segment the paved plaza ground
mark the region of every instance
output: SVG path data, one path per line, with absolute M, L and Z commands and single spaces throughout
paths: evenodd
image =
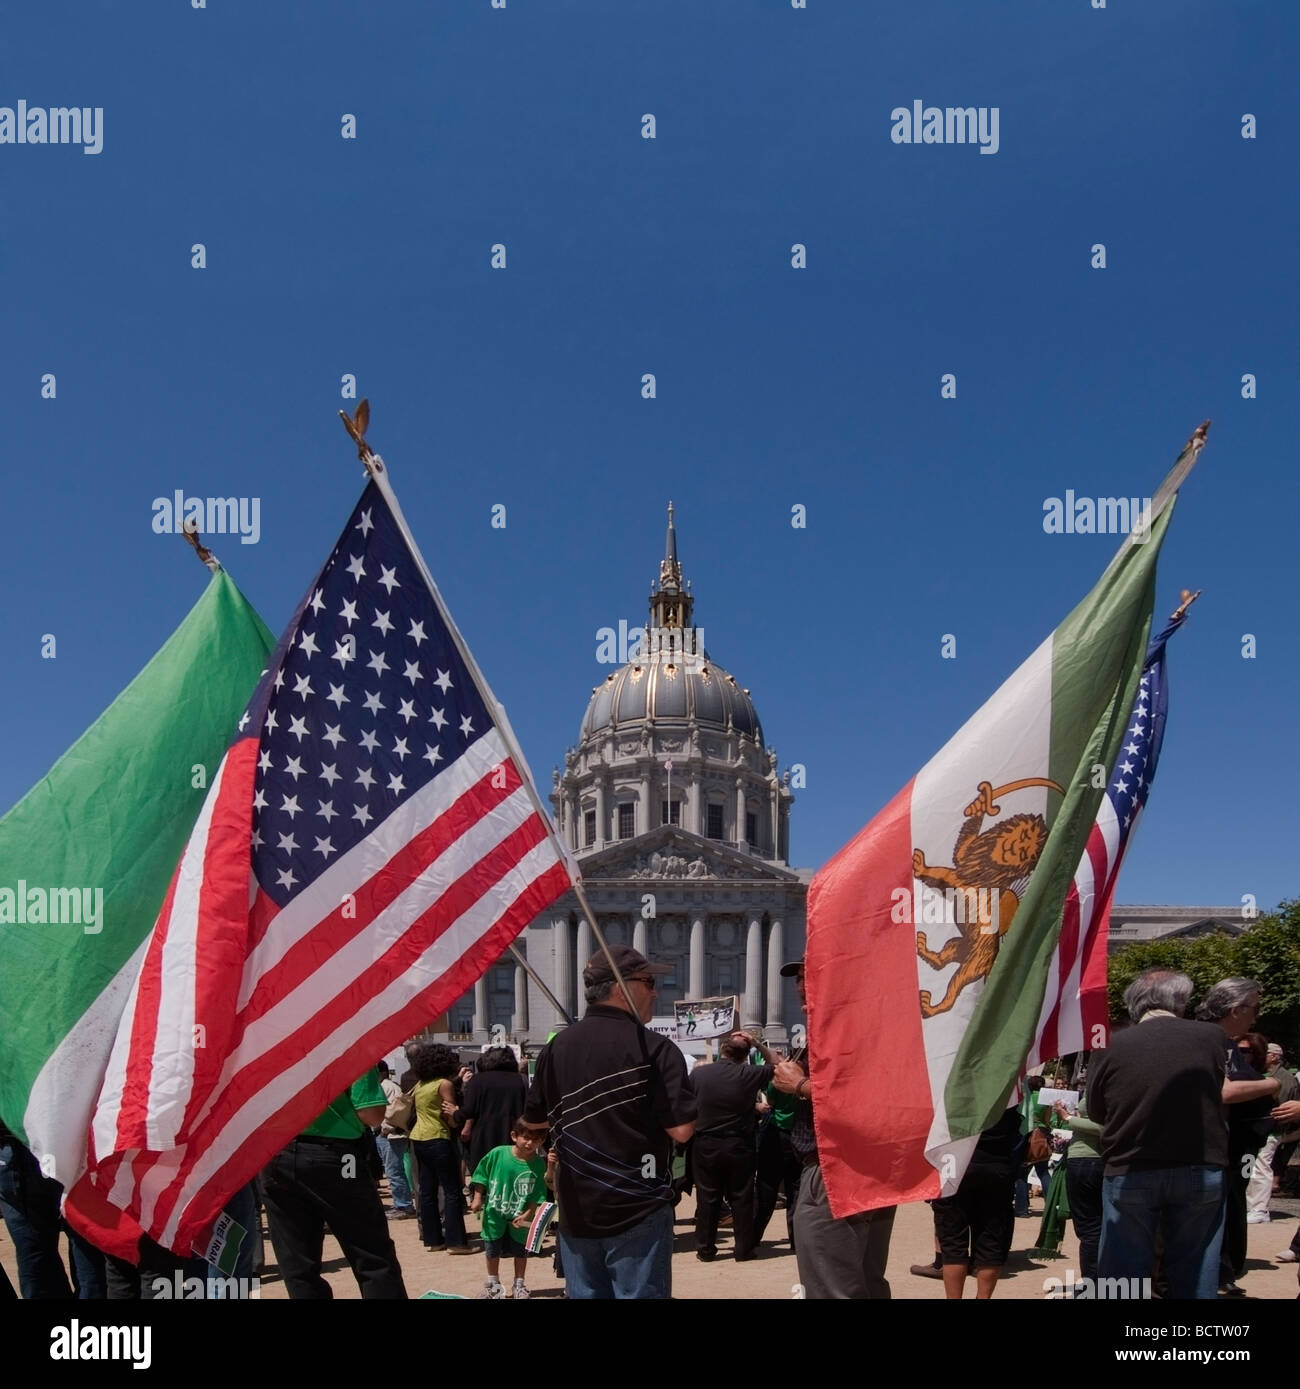
M 677 1210 L 673 1268 L 675 1299 L 792 1299 L 798 1282 L 797 1266 L 786 1238 L 784 1211 L 776 1211 L 757 1259 L 739 1267 L 732 1260 L 730 1231 L 720 1231 L 718 1259 L 709 1265 L 696 1260 L 693 1227 L 694 1200 L 687 1196 Z M 390 1222 L 408 1291 L 413 1298 L 431 1290 L 474 1298 L 482 1286 L 486 1272 L 482 1255 L 464 1256 L 427 1252 L 420 1242 L 416 1220 Z M 1289 1246 L 1300 1210 L 1300 1201 L 1279 1197 L 1273 1202 L 1271 1223 L 1248 1226 L 1248 1262 L 1242 1285 L 1252 1299 L 1296 1299 L 1297 1264 L 1278 1264 L 1274 1255 Z M 1012 1258 L 995 1294 L 1000 1299 L 1043 1301 L 1045 1279 L 1065 1279 L 1067 1269 L 1078 1271 L 1077 1242 L 1068 1228 L 1058 1259 L 1031 1257 L 1040 1226 L 1041 1202 L 1035 1199 L 1031 1219 L 1017 1219 Z M 934 1257 L 930 1207 L 920 1202 L 898 1208 L 887 1271 L 895 1299 L 942 1299 L 942 1283 L 910 1274 L 909 1265 L 929 1262 Z M 357 1299 L 357 1285 L 333 1238 L 326 1235 L 325 1274 L 337 1299 Z M 530 1262 L 529 1287 L 536 1299 L 562 1299 L 564 1283 L 552 1273 L 553 1236 L 544 1255 Z M 269 1239 L 265 1245 L 267 1263 L 259 1292 L 264 1301 L 286 1298 L 276 1267 Z M 15 1251 L 6 1231 L 0 1225 L 0 1260 L 17 1286 Z M 469 1217 L 471 1235 L 477 1233 L 478 1217 Z M 503 1282 L 514 1275 L 503 1266 Z

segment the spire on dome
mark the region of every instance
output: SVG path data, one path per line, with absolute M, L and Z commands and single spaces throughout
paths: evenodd
M 677 556 L 677 541 L 674 518 L 674 507 L 671 500 L 668 505 L 668 518 L 664 557 L 661 562 L 659 578 L 650 600 L 650 624 L 652 628 L 684 629 L 690 627 L 693 598 L 688 589 L 683 583 L 681 566 Z

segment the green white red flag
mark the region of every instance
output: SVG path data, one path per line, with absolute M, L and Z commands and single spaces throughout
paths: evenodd
M 125 1003 L 172 874 L 236 722 L 275 644 L 268 629 L 226 573 L 218 569 L 188 616 L 139 674 L 24 798 L 0 820 L 0 933 L 4 954 L 0 980 L 0 1119 L 27 1143 L 47 1174 L 70 1186 L 84 1166 L 87 1130 Z
M 871 822 L 814 877 L 809 893 L 806 962 L 810 1050 L 818 1150 L 832 1211 L 836 1216 L 948 1194 L 956 1188 L 980 1133 L 1004 1111 L 1035 1036 L 1059 937 L 1064 906 L 1127 726 L 1146 655 L 1157 560 L 1177 491 L 1205 441 L 1201 426 L 1152 502 L 1150 523 L 1129 537 L 1090 594 Z

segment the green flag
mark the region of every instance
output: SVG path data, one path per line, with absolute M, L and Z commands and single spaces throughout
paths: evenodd
M 0 1020 L 0 1119 L 32 1148 L 46 1173 L 69 1185 L 82 1167 L 85 1136 L 121 1014 L 143 950 L 215 770 L 275 643 L 269 630 L 224 570 L 216 572 L 195 607 L 152 660 L 28 794 L 0 822 Z

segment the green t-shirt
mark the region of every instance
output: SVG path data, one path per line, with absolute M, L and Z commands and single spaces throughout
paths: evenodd
M 506 1231 L 520 1245 L 526 1242 L 527 1228 L 515 1228 L 511 1222 L 528 1208 L 547 1199 L 544 1159 L 537 1157 L 524 1161 L 515 1157 L 512 1145 L 503 1145 L 490 1150 L 481 1160 L 471 1178 L 472 1185 L 486 1187 L 486 1193 L 482 1217 L 482 1234 L 485 1240 L 499 1240 Z
M 365 1128 L 357 1114 L 357 1109 L 386 1105 L 386 1098 L 378 1078 L 377 1070 L 372 1068 L 329 1105 L 326 1110 L 302 1131 L 303 1135 L 351 1140 L 360 1138 L 365 1133 Z

